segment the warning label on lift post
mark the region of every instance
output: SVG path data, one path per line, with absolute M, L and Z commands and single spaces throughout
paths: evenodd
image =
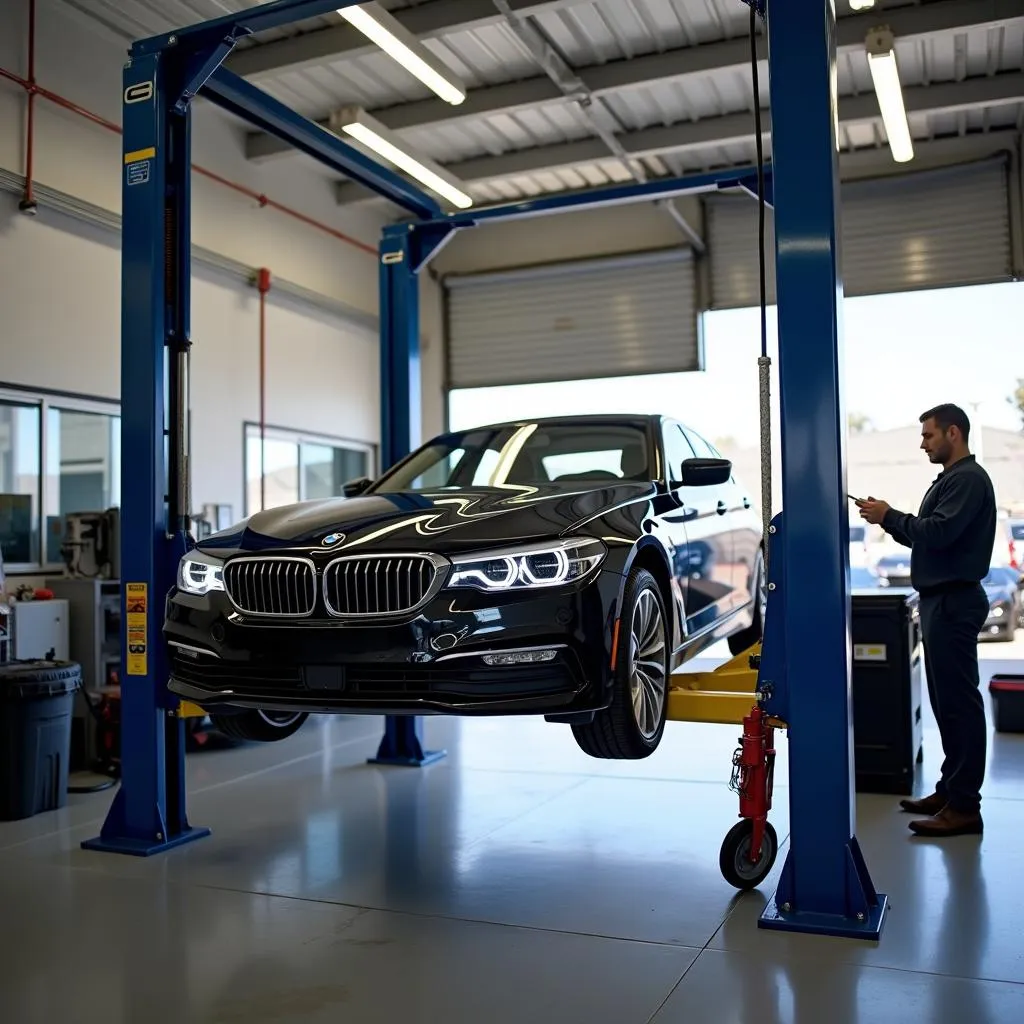
M 148 607 L 147 593 L 148 588 L 146 583 L 126 583 L 127 670 L 127 675 L 147 675 L 147 641 Z
M 155 146 L 149 148 L 126 153 L 124 157 L 126 180 L 126 184 L 130 186 L 148 183 L 150 179 L 151 163 L 156 154 Z

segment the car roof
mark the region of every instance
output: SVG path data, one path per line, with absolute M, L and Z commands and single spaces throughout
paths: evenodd
M 558 416 L 534 417 L 523 417 L 511 420 L 489 423 L 481 423 L 465 429 L 448 431 L 445 433 L 464 433 L 474 430 L 489 430 L 514 428 L 528 424 L 553 425 L 621 424 L 634 426 L 640 424 L 645 426 L 656 424 L 665 418 L 659 414 L 635 414 L 613 413 L 603 414 L 602 413 Z

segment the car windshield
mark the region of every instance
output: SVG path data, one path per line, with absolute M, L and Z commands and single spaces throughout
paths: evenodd
M 618 421 L 606 423 L 527 423 L 511 426 L 483 428 L 440 436 L 413 454 L 411 458 L 386 475 L 371 489 L 375 492 L 431 491 L 468 487 L 508 487 L 559 484 L 600 486 L 609 482 L 651 480 L 645 424 Z

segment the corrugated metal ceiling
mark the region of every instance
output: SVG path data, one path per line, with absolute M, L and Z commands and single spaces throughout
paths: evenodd
M 531 19 L 574 69 L 591 68 L 688 47 L 747 38 L 749 11 L 740 0 L 559 0 Z M 403 138 L 415 151 L 447 164 L 594 138 L 594 132 L 573 102 L 558 100 L 462 118 L 454 108 L 452 119 L 402 129 Z M 749 70 L 740 64 L 669 80 L 633 84 L 602 95 L 591 111 L 603 127 L 621 133 L 750 113 L 753 101 Z M 358 52 L 260 77 L 259 86 L 307 116 L 321 118 L 340 105 L 354 103 L 375 110 L 432 98 L 432 93 L 386 55 L 368 48 Z M 896 42 L 901 79 L 909 89 L 1024 72 L 1024 20 L 996 29 L 979 28 Z M 472 29 L 456 29 L 427 36 L 424 43 L 472 89 L 543 77 L 543 72 L 495 10 L 495 20 Z M 251 6 L 253 0 L 63 0 L 128 37 L 151 34 Z M 552 190 L 583 188 L 629 177 L 626 169 L 611 157 L 555 170 L 542 169 L 471 185 L 478 199 L 512 198 Z M 1011 96 L 1003 103 L 986 105 L 984 98 L 964 110 L 912 113 L 911 128 L 917 139 L 1024 126 L 1024 97 Z M 753 160 L 753 139 L 717 142 L 644 160 L 650 174 L 666 174 Z M 839 96 L 869 95 L 873 89 L 864 52 L 845 52 L 839 57 Z M 841 125 L 842 148 L 885 146 L 880 120 Z M 341 23 L 338 14 L 261 35 L 257 44 Z M 422 0 L 424 11 L 451 8 L 450 0 Z M 417 5 L 406 0 L 384 0 L 384 6 L 394 11 Z M 878 3 L 880 11 L 912 5 L 913 0 Z M 762 101 L 767 103 L 767 80 L 762 76 Z M 839 0 L 840 15 L 846 14 L 846 0 Z

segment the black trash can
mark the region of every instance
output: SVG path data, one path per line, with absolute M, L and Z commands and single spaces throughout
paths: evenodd
M 63 807 L 67 799 L 71 728 L 75 695 L 81 684 L 81 667 L 75 663 L 59 661 L 12 661 L 0 664 L 0 820 L 16 820 Z

